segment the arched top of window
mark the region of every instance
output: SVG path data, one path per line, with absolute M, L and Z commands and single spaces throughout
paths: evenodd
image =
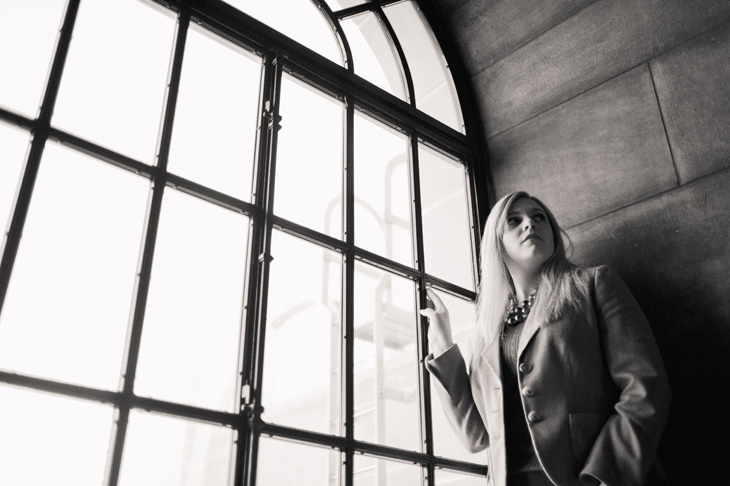
M 457 94 L 448 64 L 426 20 L 414 0 L 375 0 L 371 1 L 353 0 L 268 0 L 264 3 L 241 0 L 225 0 L 228 4 L 270 26 L 299 43 L 422 111 L 455 130 L 464 133 L 464 125 Z

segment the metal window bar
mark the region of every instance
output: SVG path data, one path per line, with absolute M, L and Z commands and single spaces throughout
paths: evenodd
M 247 443 L 247 467 L 246 484 L 255 484 L 259 433 L 263 425 L 260 417 L 263 410 L 261 403 L 261 387 L 263 373 L 269 278 L 271 257 L 271 240 L 273 225 L 274 184 L 276 164 L 276 147 L 278 132 L 280 128 L 279 102 L 282 76 L 281 64 L 278 58 L 267 59 L 266 68 L 272 72 L 267 78 L 268 84 L 264 88 L 265 95 L 262 122 L 266 145 L 261 147 L 261 156 L 257 185 L 258 195 L 255 202 L 262 210 L 263 217 L 259 221 L 259 231 L 255 234 L 258 244 L 258 282 L 254 291 L 256 298 L 254 312 L 255 319 L 254 330 L 255 336 L 252 344 L 253 367 L 249 370 L 253 393 L 250 402 L 245 405 L 245 410 L 252 432 Z
M 311 0 L 314 2 L 318 9 L 322 11 L 331 28 L 334 32 L 344 61 L 343 65 L 352 72 L 353 67 L 352 64 L 353 55 L 349 43 L 345 34 L 337 17 L 329 6 L 325 0 Z

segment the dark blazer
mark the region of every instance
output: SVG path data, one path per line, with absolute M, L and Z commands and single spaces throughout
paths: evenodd
M 654 463 L 659 440 L 667 418 L 671 394 L 665 370 L 651 329 L 641 309 L 621 279 L 607 265 L 595 268 L 579 270 L 579 276 L 589 284 L 590 292 L 582 297 L 579 308 L 563 312 L 561 317 L 549 322 L 540 322 L 532 316 L 525 323 L 518 350 L 518 376 L 524 413 L 538 458 L 549 478 L 558 486 L 578 486 L 591 484 L 591 475 L 607 486 L 643 486 Z M 426 361 L 426 366 L 436 379 L 436 389 L 453 429 L 464 445 L 473 452 L 489 448 L 489 485 L 506 486 L 506 464 L 499 341 L 486 345 L 480 331 L 475 330 L 470 342 L 471 354 L 468 369 L 457 344 L 435 359 L 431 354 Z

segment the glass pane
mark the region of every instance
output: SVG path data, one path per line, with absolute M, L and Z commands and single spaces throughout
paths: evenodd
M 90 386 L 117 388 L 149 190 L 150 181 L 50 142 L 45 149 L 0 324 L 0 367 Z
M 252 172 L 257 125 L 259 88 L 262 60 L 192 24 L 187 38 L 168 167 L 171 172 L 243 200 L 250 201 Z
M 439 154 L 419 144 L 419 159 L 423 230 L 423 238 L 426 272 L 471 290 L 475 288 L 473 249 L 473 231 L 470 218 L 466 168 L 460 163 Z
M 249 219 L 245 216 L 171 189 L 167 189 L 163 200 L 143 331 L 135 390 L 136 394 L 221 410 L 233 411 L 235 404 L 239 338 L 241 330 L 246 255 Z
M 2 406 L 0 417 L 0 484 L 16 486 L 61 485 L 96 486 L 102 484 L 113 422 L 113 409 L 107 406 L 0 385 L 0 402 Z
M 417 465 L 370 457 L 362 455 L 356 454 L 354 458 L 354 486 L 382 486 L 387 485 L 410 486 L 420 486 L 424 484 L 422 480 L 423 468 Z
M 369 12 L 343 20 L 341 24 L 351 48 L 355 73 L 370 82 L 401 99 L 406 99 L 405 86 L 400 67 L 400 61 L 396 59 L 393 47 L 379 20 L 375 14 Z
M 264 23 L 337 64 L 342 65 L 342 58 L 336 37 L 329 23 L 313 2 L 298 0 L 271 0 L 261 1 L 239 0 L 224 0 L 229 4 Z
M 286 486 L 290 485 L 303 486 L 338 486 L 340 466 L 340 453 L 336 450 L 328 449 L 261 437 L 259 443 L 256 486 Z
M 57 127 L 146 163 L 152 163 L 155 154 L 175 27 L 175 18 L 171 12 L 154 6 L 150 2 L 132 1 L 83 0 L 80 7 L 54 113 L 53 124 Z
M 331 9 L 335 12 L 339 10 L 359 5 L 369 2 L 371 0 L 325 0 Z
M 412 281 L 396 276 L 356 261 L 354 287 L 355 293 L 354 304 L 355 320 L 354 365 L 355 439 L 391 446 L 420 451 L 420 414 L 416 315 L 414 298 L 416 290 Z
M 30 133 L 11 126 L 0 123 L 0 228 L 8 229 L 11 220 L 14 201 L 17 189 L 20 183 L 21 174 L 25 161 L 30 139 Z
M 284 74 L 282 81 L 280 111 L 282 129 L 279 133 L 276 160 L 276 184 L 274 210 L 277 215 L 334 237 L 341 237 L 343 169 L 343 129 L 344 105 L 339 101 L 297 81 L 292 76 Z
M 411 231 L 411 206 L 409 164 L 409 144 L 406 136 L 356 112 L 355 125 L 355 241 L 357 246 L 410 266 L 413 266 Z
M 0 66 L 3 74 L 0 78 L 0 104 L 30 117 L 35 117 L 40 104 L 58 33 L 61 25 L 66 0 L 1 0 L 0 5 Z
M 438 469 L 435 472 L 435 486 L 487 486 L 487 476 L 482 477 Z
M 224 486 L 228 484 L 234 448 L 233 431 L 228 428 L 134 410 L 130 414 L 124 450 L 119 484 L 127 486 L 153 485 L 158 486 Z
M 406 57 L 413 81 L 416 100 L 416 105 L 419 109 L 458 131 L 464 132 L 463 122 L 457 93 L 446 61 L 430 30 L 411 1 L 405 1 L 385 8 L 384 10 L 397 36 Z
M 341 274 L 342 260 L 339 254 L 275 230 L 272 236 L 272 261 L 269 286 L 263 385 L 263 420 L 334 435 L 341 435 L 340 411 Z
M 461 444 L 452 430 L 436 392 L 436 381 L 431 376 L 431 394 L 432 423 L 434 442 L 434 453 L 439 456 L 486 465 L 487 457 L 486 451 L 474 454 L 470 453 Z M 471 302 L 460 299 L 441 292 L 436 291 L 448 309 L 451 323 L 454 342 L 458 344 L 460 349 L 467 359 L 469 350 L 468 342 L 475 325 L 476 306 Z

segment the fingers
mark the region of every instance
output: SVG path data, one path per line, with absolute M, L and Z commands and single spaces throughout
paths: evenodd
M 444 310 L 445 306 L 443 302 L 433 289 L 427 288 L 426 291 L 428 299 L 427 298 L 427 303 L 429 307 L 434 308 L 438 312 Z
M 426 303 L 426 308 L 431 309 L 435 309 L 435 305 L 433 301 L 430 297 L 428 293 L 429 293 L 430 289 L 428 289 L 426 290 L 427 294 Z
M 435 310 L 431 308 L 428 308 L 420 310 L 420 314 L 425 317 L 431 319 L 435 318 L 436 314 Z

